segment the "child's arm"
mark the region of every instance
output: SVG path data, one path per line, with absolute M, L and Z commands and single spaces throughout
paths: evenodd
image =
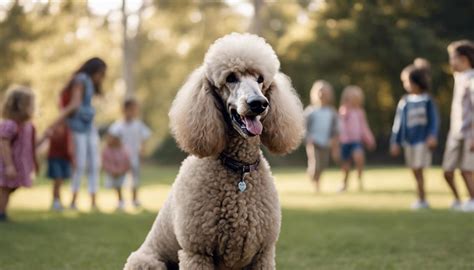
M 17 172 L 15 167 L 14 165 L 12 152 L 11 147 L 11 142 L 9 139 L 1 138 L 0 141 L 0 154 L 3 161 L 5 165 L 5 176 L 9 179 L 13 179 L 17 176 Z
M 332 119 L 331 138 L 330 145 L 331 147 L 332 157 L 334 161 L 338 162 L 340 158 L 339 139 L 339 125 L 338 116 L 337 112 L 334 111 L 333 120 Z
M 365 112 L 366 111 L 362 110 L 362 125 L 363 131 L 362 129 L 364 143 L 366 143 L 368 148 L 371 150 L 375 149 L 376 146 L 374 136 L 372 132 L 369 127 Z
M 401 130 L 403 114 L 403 106 L 404 102 L 402 98 L 398 104 L 395 116 L 394 122 L 392 128 L 392 132 L 390 140 L 390 151 L 391 155 L 396 156 L 400 155 L 401 135 Z
M 473 109 L 474 111 L 474 77 L 472 77 L 469 81 L 468 89 L 470 97 L 471 105 L 471 109 Z M 469 133 L 470 133 L 470 139 L 471 143 L 470 144 L 470 148 L 471 152 L 474 152 L 474 112 L 471 112 L 471 129 Z
M 141 133 L 141 141 L 140 150 L 140 154 L 142 157 L 145 156 L 146 143 L 151 136 L 151 130 L 147 125 L 142 122 Z
M 439 116 L 438 111 L 436 105 L 432 99 L 430 98 L 427 104 L 428 124 L 428 135 L 427 140 L 426 142 L 428 147 L 433 150 L 437 145 L 437 140 L 439 128 Z

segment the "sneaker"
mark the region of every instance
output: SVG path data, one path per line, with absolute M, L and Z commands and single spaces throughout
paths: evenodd
M 59 212 L 63 211 L 63 207 L 60 201 L 58 200 L 54 200 L 51 208 L 53 211 L 57 211 Z
M 454 200 L 451 205 L 450 208 L 451 210 L 456 211 L 461 211 L 462 209 L 462 204 L 460 200 Z
M 474 199 L 470 199 L 469 201 L 465 202 L 463 206 L 462 207 L 462 211 L 465 212 L 474 212 Z
M 136 209 L 137 208 L 141 207 L 141 202 L 139 200 L 135 200 L 133 201 L 133 205 Z
M 427 201 L 424 201 L 418 200 L 412 204 L 411 209 L 416 210 L 429 209 L 430 207 Z
M 69 209 L 75 211 L 79 210 L 78 209 L 76 204 L 70 204 L 70 205 Z
M 125 207 L 125 205 L 124 201 L 119 201 L 117 207 L 117 211 L 124 211 Z
M 343 186 L 337 190 L 337 193 L 343 193 L 347 191 L 347 187 L 345 186 Z
M 6 213 L 0 213 L 0 222 L 7 222 L 8 220 Z

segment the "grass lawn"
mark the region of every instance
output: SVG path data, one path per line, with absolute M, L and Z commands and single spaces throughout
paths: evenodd
M 315 194 L 302 169 L 274 169 L 283 209 L 283 223 L 277 250 L 277 269 L 474 269 L 474 214 L 451 212 L 446 210 L 452 199 L 443 181 L 439 169 L 431 169 L 428 174 L 428 196 L 434 210 L 415 212 L 410 211 L 409 207 L 414 199 L 414 182 L 408 170 L 397 168 L 371 168 L 365 174 L 366 191 L 357 192 L 355 180 L 351 182 L 353 188 L 343 195 L 335 192 L 340 185 L 341 174 L 333 169 L 324 175 L 322 194 Z M 48 210 L 51 198 L 49 182 L 40 179 L 32 189 L 20 189 L 12 198 L 10 213 L 13 222 L 0 225 L 0 270 L 32 269 L 38 270 L 95 269 L 121 269 L 127 256 L 142 242 L 167 194 L 178 168 L 146 167 L 144 171 L 144 183 L 141 194 L 145 210 L 137 211 L 129 207 L 126 213 L 114 213 L 116 203 L 114 195 L 109 189 L 101 191 L 99 199 L 100 213 L 88 212 L 88 200 L 85 190 L 82 194 L 79 212 L 53 213 Z M 66 187 L 64 191 L 65 201 L 69 199 L 69 193 Z

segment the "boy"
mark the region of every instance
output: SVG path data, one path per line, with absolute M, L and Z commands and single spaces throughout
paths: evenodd
M 450 127 L 443 159 L 443 164 L 444 176 L 453 193 L 455 200 L 451 207 L 453 209 L 474 212 L 474 181 L 473 177 L 474 171 L 474 68 L 474 43 L 466 40 L 462 40 L 451 43 L 448 47 L 449 59 L 454 75 L 455 84 L 451 110 Z M 462 206 L 459 195 L 454 180 L 454 171 L 459 167 L 471 199 Z
M 306 150 L 308 161 L 308 170 L 311 180 L 315 183 L 316 192 L 320 192 L 320 179 L 323 172 L 328 166 L 330 161 L 330 153 L 332 149 L 333 159 L 337 160 L 339 151 L 338 144 L 338 117 L 337 112 L 333 106 L 333 88 L 327 81 L 319 80 L 314 83 L 310 93 L 311 105 L 305 111 L 307 132 L 306 137 Z
M 139 104 L 134 98 L 128 98 L 123 105 L 123 109 L 124 119 L 117 121 L 111 126 L 111 130 L 117 133 L 126 149 L 128 153 L 131 165 L 132 187 L 132 191 L 133 205 L 136 207 L 140 207 L 140 202 L 138 198 L 138 189 L 140 174 L 140 157 L 144 148 L 143 146 L 145 141 L 150 137 L 151 133 L 150 129 L 138 118 L 139 112 Z

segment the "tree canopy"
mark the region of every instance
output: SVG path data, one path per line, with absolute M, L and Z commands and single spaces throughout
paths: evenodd
M 174 142 L 168 139 L 167 113 L 174 95 L 190 72 L 200 65 L 207 48 L 217 38 L 230 32 L 257 31 L 273 45 L 282 63 L 282 71 L 290 76 L 304 103 L 308 104 L 311 85 L 316 79 L 325 79 L 333 84 L 338 97 L 344 86 L 354 84 L 361 86 L 366 94 L 365 106 L 370 123 L 380 143 L 387 142 L 396 104 L 404 91 L 400 82 L 400 71 L 417 57 L 423 57 L 431 61 L 433 82 L 431 93 L 437 101 L 443 121 L 443 133 L 446 133 L 452 93 L 452 81 L 445 48 L 450 41 L 460 39 L 474 39 L 472 28 L 474 24 L 474 2 L 467 0 L 452 1 L 406 0 L 397 1 L 379 0 L 348 0 L 228 1 L 195 1 L 143 0 L 142 7 L 127 15 L 132 30 L 130 36 L 135 47 L 130 69 L 134 79 L 134 93 L 142 104 L 144 119 L 155 130 L 154 145 L 162 145 L 161 149 L 174 149 Z M 121 9 L 111 9 L 105 14 L 94 13 L 87 1 L 10 1 L 0 5 L 0 91 L 4 91 L 10 85 L 17 83 L 31 86 L 38 95 L 38 116 L 35 120 L 40 129 L 45 127 L 57 113 L 56 104 L 58 94 L 73 72 L 87 57 L 100 56 L 106 60 L 109 67 L 105 95 L 100 99 L 98 122 L 108 124 L 120 115 L 120 104 L 126 93 L 122 70 L 123 60 Z M 246 12 L 256 6 L 258 11 L 254 16 Z

